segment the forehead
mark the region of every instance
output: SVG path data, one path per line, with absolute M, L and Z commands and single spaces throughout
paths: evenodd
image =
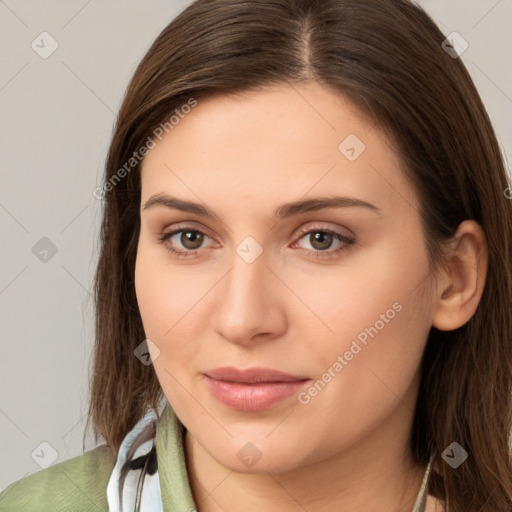
M 261 197 L 279 202 L 308 194 L 328 194 L 335 188 L 337 192 L 363 195 L 392 204 L 399 197 L 415 201 L 414 195 L 401 170 L 401 162 L 390 141 L 363 112 L 340 94 L 313 82 L 307 84 L 279 85 L 242 94 L 217 96 L 202 100 L 167 133 L 146 156 L 142 165 L 142 200 L 155 193 L 180 191 L 190 199 L 193 194 L 213 197 L 213 194 L 227 196 L 236 192 L 237 196 L 250 202 Z

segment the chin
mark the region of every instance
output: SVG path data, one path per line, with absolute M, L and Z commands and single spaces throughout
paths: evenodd
M 203 446 L 210 455 L 220 464 L 234 472 L 251 474 L 280 473 L 290 471 L 307 464 L 307 454 L 298 452 L 299 445 L 290 438 L 288 443 L 283 441 L 273 442 L 265 438 L 268 434 L 268 430 L 259 436 L 252 433 L 226 441 L 222 446 L 207 438 Z
M 260 459 L 253 463 L 241 461 L 236 457 L 222 458 L 222 460 L 216 459 L 220 464 L 234 472 L 249 474 L 266 474 L 268 473 L 277 474 L 289 471 L 301 466 L 301 462 L 297 459 L 291 460 L 286 458 L 285 454 L 274 453 L 266 456 L 263 453 Z

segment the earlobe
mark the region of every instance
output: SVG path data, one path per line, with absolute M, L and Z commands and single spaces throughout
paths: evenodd
M 438 287 L 438 296 L 434 298 L 434 313 L 431 324 L 439 330 L 448 331 L 456 329 L 467 323 L 474 314 L 478 306 L 484 289 L 487 270 L 488 254 L 485 234 L 481 226 L 475 220 L 466 220 L 460 224 L 455 236 L 453 246 L 447 259 L 446 267 Z

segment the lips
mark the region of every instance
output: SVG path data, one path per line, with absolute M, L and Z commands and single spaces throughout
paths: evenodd
M 205 382 L 212 395 L 223 404 L 233 409 L 249 412 L 262 411 L 298 393 L 310 379 L 304 376 L 298 376 L 271 369 L 261 368 L 239 369 L 232 367 L 224 367 L 210 370 L 205 373 Z

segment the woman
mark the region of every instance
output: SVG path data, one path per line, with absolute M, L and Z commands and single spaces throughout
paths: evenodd
M 272 511 L 316 510 L 504 512 L 512 508 L 512 472 L 510 452 L 512 369 L 510 306 L 512 302 L 512 206 L 506 191 L 510 190 L 496 138 L 476 89 L 452 45 L 420 8 L 404 0 L 278 0 L 274 1 L 197 0 L 169 24 L 153 44 L 135 72 L 120 111 L 107 162 L 104 185 L 94 193 L 104 199 L 101 253 L 96 275 L 97 331 L 89 419 L 106 444 L 13 484 L 0 497 L 1 510 L 59 510 Z

